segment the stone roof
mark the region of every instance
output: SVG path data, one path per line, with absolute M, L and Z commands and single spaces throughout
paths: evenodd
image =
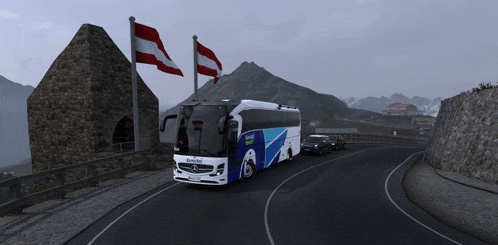
M 34 98 L 41 99 L 48 97 L 53 98 L 64 98 L 65 96 L 76 97 L 80 99 L 88 99 L 92 92 L 97 92 L 106 90 L 115 93 L 119 93 L 125 96 L 132 96 L 131 87 L 127 85 L 131 83 L 131 63 L 116 45 L 102 27 L 89 24 L 83 24 L 68 45 L 54 61 L 41 81 L 27 100 Z M 137 81 L 139 98 L 144 98 L 152 96 L 157 100 L 152 92 L 137 73 Z M 124 76 L 121 74 L 130 74 Z

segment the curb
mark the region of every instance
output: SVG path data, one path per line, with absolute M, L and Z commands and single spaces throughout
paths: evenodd
M 443 178 L 459 184 L 487 192 L 494 194 L 498 194 L 498 185 L 481 181 L 476 179 L 470 178 L 460 173 L 446 171 L 438 170 L 440 169 L 435 169 L 437 174 L 441 177 Z

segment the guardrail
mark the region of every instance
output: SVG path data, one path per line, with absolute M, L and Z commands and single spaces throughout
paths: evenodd
M 399 136 L 368 134 L 360 134 L 362 133 L 354 134 L 343 134 L 337 133 L 339 134 L 320 134 L 323 135 L 329 135 L 327 136 L 336 135 L 340 135 L 346 140 L 346 144 L 353 143 L 368 143 L 391 144 L 414 145 L 419 145 L 423 146 L 427 145 L 428 139 L 426 138 L 415 137 L 403 136 Z M 303 133 L 301 136 L 301 140 L 305 139 L 308 135 L 317 134 L 315 133 Z
M 135 142 L 122 142 L 120 143 L 116 143 L 112 145 L 113 147 L 113 152 L 121 152 L 134 151 L 135 149 Z
M 96 187 L 99 180 L 116 175 L 120 178 L 124 178 L 127 171 L 134 169 L 142 169 L 149 168 L 150 158 L 146 155 L 152 151 L 149 149 L 127 153 L 72 165 L 28 175 L 17 177 L 2 181 L 0 181 L 0 189 L 9 188 L 9 194 L 6 201 L 0 205 L 0 213 L 11 212 L 19 214 L 22 213 L 22 205 L 30 204 L 38 200 L 51 195 L 58 194 L 60 199 L 65 199 L 66 191 L 88 183 L 92 187 Z M 46 178 L 52 176 L 57 176 L 58 182 L 58 186 L 49 189 L 34 193 L 29 193 L 25 197 L 21 191 L 21 185 L 30 181 Z M 87 178 L 69 183 L 65 183 L 65 172 L 81 168 L 87 168 Z M 113 170 L 99 175 L 96 170 L 96 166 L 114 160 L 118 160 L 118 169 Z M 142 162 L 129 166 L 125 166 L 125 157 L 131 157 L 140 155 Z

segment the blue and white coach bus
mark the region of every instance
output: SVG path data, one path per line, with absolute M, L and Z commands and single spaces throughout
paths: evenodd
M 161 123 L 160 130 L 162 134 L 167 133 L 166 120 L 175 119 L 175 124 L 169 123 L 170 138 L 174 140 L 174 179 L 178 181 L 198 184 L 215 185 L 223 185 L 239 179 L 246 181 L 251 180 L 257 171 L 285 160 L 289 160 L 300 152 L 301 119 L 299 110 L 294 107 L 280 105 L 273 103 L 250 100 L 242 100 L 238 102 L 225 100 L 217 102 L 186 102 L 181 104 L 178 114 L 166 117 Z M 161 142 L 169 142 L 163 139 L 163 135 L 161 135 Z

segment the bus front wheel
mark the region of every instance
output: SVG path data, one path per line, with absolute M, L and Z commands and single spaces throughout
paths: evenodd
M 253 179 L 255 175 L 256 171 L 256 169 L 253 163 L 251 162 L 247 162 L 245 167 L 244 170 L 244 177 L 242 177 L 242 180 L 245 181 L 249 181 Z

